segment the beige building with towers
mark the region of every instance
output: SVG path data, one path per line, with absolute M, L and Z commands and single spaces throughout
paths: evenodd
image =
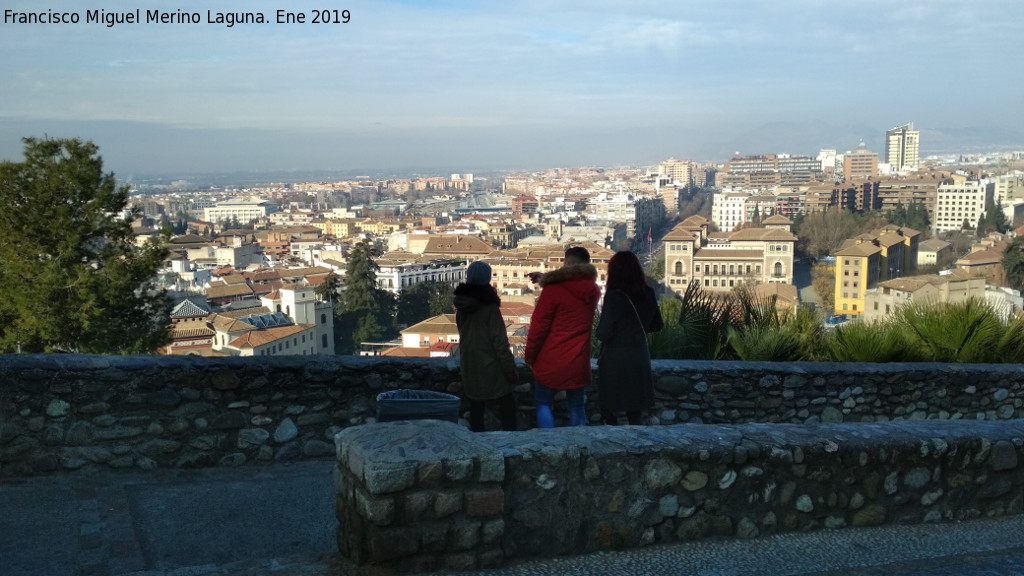
M 703 217 L 693 216 L 678 224 L 663 240 L 665 244 L 665 284 L 670 291 L 681 295 L 691 283 L 697 283 L 705 290 L 712 292 L 726 292 L 745 284 L 793 284 L 794 245 L 797 239 L 790 231 L 791 221 L 776 214 L 764 220 L 762 228 L 748 228 L 729 233 L 709 233 L 709 222 Z
M 915 171 L 919 166 L 919 132 L 913 129 L 913 122 L 890 129 L 886 132 L 885 153 L 885 163 L 889 164 L 893 172 Z

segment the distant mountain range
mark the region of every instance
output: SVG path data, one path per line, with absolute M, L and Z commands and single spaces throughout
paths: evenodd
M 729 159 L 738 151 L 741 156 L 776 153 L 815 156 L 820 149 L 835 149 L 840 153 L 853 150 L 862 142 L 870 149 L 884 156 L 884 133 L 890 127 L 882 128 L 851 124 L 835 125 L 823 122 L 775 122 L 766 124 L 740 134 L 724 143 L 704 147 L 702 157 L 712 153 L 715 158 Z M 920 133 L 921 156 L 995 151 L 1000 150 L 1024 150 L 1024 132 L 992 127 L 928 128 L 916 126 Z

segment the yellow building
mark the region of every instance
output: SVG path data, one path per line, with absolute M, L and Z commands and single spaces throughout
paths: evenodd
M 879 280 L 882 258 L 882 248 L 871 242 L 852 243 L 835 253 L 836 260 L 835 303 L 835 314 L 859 316 L 864 313 L 866 290 L 874 288 Z
M 834 255 L 837 259 L 835 291 L 835 314 L 861 315 L 865 308 L 864 300 L 866 291 L 872 289 L 880 282 L 913 274 L 917 266 L 920 232 L 909 228 L 889 225 L 846 241 Z

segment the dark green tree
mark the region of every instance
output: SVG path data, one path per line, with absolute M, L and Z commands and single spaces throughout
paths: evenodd
M 377 287 L 376 274 L 380 267 L 373 260 L 373 249 L 366 242 L 360 242 L 353 247 L 348 260 L 344 282 L 345 289 L 339 304 L 340 312 L 354 312 L 370 310 L 376 310 L 380 304 L 382 290 Z
M 336 348 L 342 352 L 353 352 L 360 341 L 366 340 L 367 334 L 372 334 L 374 340 L 391 335 L 394 331 L 394 317 L 395 299 L 391 293 L 377 287 L 376 274 L 380 267 L 373 261 L 374 253 L 373 248 L 365 242 L 360 242 L 353 249 L 349 256 L 344 283 L 344 291 L 336 306 Z M 368 315 L 373 317 L 373 322 L 367 319 Z
M 916 203 L 911 203 L 908 207 L 901 203 L 892 210 L 886 213 L 885 217 L 889 223 L 897 226 L 910 228 L 920 231 L 924 231 L 928 229 L 930 223 L 927 212 L 927 208 L 922 204 Z
M 985 213 L 979 219 L 977 227 L 977 233 L 979 237 L 986 235 L 992 232 L 1006 232 L 1010 227 L 1010 223 L 1005 214 L 992 198 L 988 198 L 986 201 Z
M 444 282 L 429 281 L 417 284 L 402 291 L 398 296 L 397 305 L 396 320 L 399 325 L 411 326 L 428 318 L 442 314 L 453 312 L 453 286 Z
M 1010 287 L 1016 289 L 1024 289 L 1024 237 L 1015 237 L 1004 252 L 1002 264 L 1006 280 Z
M 0 238 L 0 324 L 0 352 L 13 352 L 19 342 L 24 352 L 71 351 L 89 353 L 150 353 L 169 340 L 169 301 L 153 281 L 167 254 L 164 237 L 137 248 L 131 223 L 139 211 L 127 209 L 129 186 L 117 184 L 112 173 L 105 173 L 96 145 L 76 139 L 25 138 L 23 162 L 0 162 Z
M 317 286 L 314 291 L 316 296 L 320 301 L 325 302 L 335 303 L 337 299 L 338 289 L 341 285 L 341 281 L 335 273 L 331 271 L 325 278 L 324 282 Z

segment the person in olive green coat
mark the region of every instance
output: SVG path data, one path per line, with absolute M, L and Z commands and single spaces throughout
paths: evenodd
M 518 374 L 508 340 L 505 323 L 500 313 L 500 299 L 490 283 L 492 274 L 490 266 L 484 262 L 477 261 L 468 266 L 466 282 L 457 286 L 454 293 L 454 303 L 456 310 L 456 321 L 460 338 L 460 364 L 464 394 L 470 405 L 470 428 L 474 431 L 485 431 L 484 413 L 487 401 L 497 402 L 503 430 L 516 430 L 516 409 L 512 390 L 518 383 Z

